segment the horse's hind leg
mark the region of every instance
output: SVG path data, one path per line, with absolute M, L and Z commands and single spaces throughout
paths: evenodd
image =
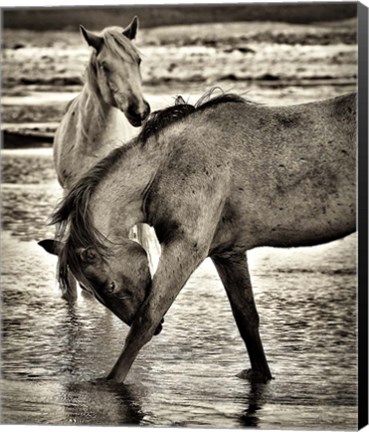
M 212 259 L 225 288 L 229 299 L 233 314 L 242 338 L 244 341 L 249 355 L 251 366 L 251 370 L 241 373 L 240 376 L 248 378 L 253 381 L 260 381 L 264 382 L 272 378 L 259 334 L 259 319 L 253 295 L 251 282 L 248 270 L 246 254 L 243 253 L 225 257 L 213 256 Z

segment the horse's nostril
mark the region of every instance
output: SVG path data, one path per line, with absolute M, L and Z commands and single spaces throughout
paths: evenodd
M 127 111 L 128 114 L 132 117 L 137 117 L 138 114 L 137 111 L 136 107 L 133 105 L 129 105 Z

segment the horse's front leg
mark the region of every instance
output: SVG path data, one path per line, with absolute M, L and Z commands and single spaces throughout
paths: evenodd
M 162 247 L 162 252 L 157 270 L 153 279 L 151 292 L 141 307 L 135 319 L 127 336 L 123 350 L 115 365 L 108 376 L 108 378 L 120 382 L 124 381 L 129 371 L 132 364 L 143 346 L 150 341 L 161 322 L 162 318 L 170 307 L 189 277 L 198 266 L 207 256 L 207 247 L 200 248 L 197 242 L 193 242 L 186 239 L 176 240 Z
M 259 381 L 263 382 L 272 378 L 259 333 L 259 317 L 256 309 L 248 267 L 245 253 L 238 254 L 226 257 L 214 256 L 212 259 L 225 288 L 228 296 L 234 317 L 242 338 L 244 340 L 249 356 L 252 370 L 244 371 L 238 376 L 248 378 L 252 381 Z

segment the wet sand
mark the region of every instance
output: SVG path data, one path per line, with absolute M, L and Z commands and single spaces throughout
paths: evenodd
M 2 423 L 49 424 L 168 425 L 228 427 L 257 426 L 264 428 L 310 428 L 355 429 L 356 402 L 355 287 L 354 237 L 327 246 L 297 251 L 260 250 L 250 253 L 256 299 L 261 317 L 262 335 L 275 380 L 266 385 L 253 385 L 236 378 L 235 374 L 247 366 L 246 354 L 232 318 L 225 294 L 210 262 L 205 262 L 193 276 L 167 316 L 163 332 L 144 349 L 135 363 L 125 385 L 94 384 L 93 380 L 106 374 L 118 355 L 127 331 L 126 327 L 94 300 L 81 297 L 74 307 L 69 307 L 60 299 L 54 280 L 54 262 L 33 242 L 24 242 L 6 235 L 3 283 L 3 341 Z

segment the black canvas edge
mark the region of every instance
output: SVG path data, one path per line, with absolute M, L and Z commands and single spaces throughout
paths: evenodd
M 365 427 L 368 423 L 368 8 L 363 4 L 358 2 L 358 118 L 358 350 L 358 429 Z

